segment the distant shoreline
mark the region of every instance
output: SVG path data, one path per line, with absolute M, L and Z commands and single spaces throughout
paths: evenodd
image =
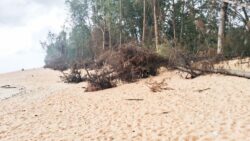
M 5 71 L 0 71 L 0 75 L 8 74 L 20 72 L 25 71 L 29 71 L 34 70 L 41 69 L 44 67 L 37 67 L 33 68 L 25 68 L 27 69 L 23 68 L 19 69 L 19 70 Z

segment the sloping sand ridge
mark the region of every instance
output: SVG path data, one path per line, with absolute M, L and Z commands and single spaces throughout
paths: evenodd
M 209 75 L 203 76 L 190 80 L 185 80 L 178 75 L 176 71 L 171 72 L 166 71 L 158 76 L 130 84 L 125 84 L 115 88 L 97 92 L 85 93 L 83 87 L 87 85 L 83 83 L 75 85 L 62 83 L 59 77 L 60 73 L 50 70 L 39 69 L 0 75 L 0 86 L 8 85 L 13 86 L 19 86 L 25 88 L 25 94 L 21 94 L 11 98 L 0 101 L 0 140 L 6 141 L 45 140 L 65 141 L 76 140 L 113 140 L 140 141 L 144 140 L 153 141 L 164 141 L 168 140 L 173 141 L 196 141 L 200 140 L 205 141 L 222 140 L 250 141 L 250 80 L 234 77 L 218 75 Z M 153 94 L 147 86 L 146 82 L 151 80 L 160 81 L 165 78 L 170 89 Z

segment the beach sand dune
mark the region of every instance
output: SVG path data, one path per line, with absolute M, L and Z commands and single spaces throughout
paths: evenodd
M 189 80 L 184 79 L 179 76 L 176 71 L 165 71 L 158 76 L 142 80 L 136 83 L 122 85 L 118 87 L 101 91 L 86 93 L 82 87 L 86 86 L 86 82 L 74 85 L 62 83 L 59 77 L 60 73 L 56 71 L 41 69 L 0 75 L 0 86 L 7 85 L 20 86 L 25 88 L 26 92 L 11 98 L 0 101 L 0 140 L 6 141 L 45 140 L 65 141 L 76 140 L 76 141 L 101 140 L 106 141 L 110 140 L 120 141 L 120 140 L 133 141 L 196 141 L 200 140 L 205 141 L 233 141 L 250 141 L 250 80 L 234 77 L 218 75 L 208 75 Z M 160 81 L 165 79 L 170 89 L 155 93 L 151 92 L 146 82 L 151 81 Z

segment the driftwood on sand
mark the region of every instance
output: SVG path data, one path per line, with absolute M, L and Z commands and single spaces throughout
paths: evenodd
M 214 73 L 226 75 L 233 76 L 241 77 L 245 78 L 250 79 L 250 72 L 241 71 L 239 70 L 223 69 L 217 69 L 213 68 L 209 69 L 193 68 L 180 67 L 176 67 L 176 69 L 189 73 L 191 76 L 191 78 L 194 78 L 205 73 Z

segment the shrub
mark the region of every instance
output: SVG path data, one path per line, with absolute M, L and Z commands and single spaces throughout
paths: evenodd
M 79 83 L 85 81 L 86 81 L 86 77 L 82 77 L 80 69 L 79 71 L 76 64 L 74 65 L 73 65 L 71 69 L 69 74 L 67 74 L 62 71 L 63 75 L 61 78 L 64 82 L 69 83 Z
M 69 68 L 69 66 L 65 58 L 63 57 L 58 57 L 56 58 L 51 59 L 47 59 L 45 60 L 45 64 L 44 68 L 51 68 L 51 69 L 63 71 Z
M 100 59 L 98 59 L 97 64 L 100 65 L 105 65 L 109 67 L 117 76 L 116 75 L 117 78 L 122 80 L 123 81 L 129 82 L 134 81 L 141 78 L 145 78 L 151 75 L 156 75 L 157 73 L 157 69 L 164 63 L 166 63 L 166 60 L 162 57 L 158 55 L 153 51 L 146 49 L 134 46 L 123 46 L 123 47 L 115 51 L 109 51 L 100 56 Z

